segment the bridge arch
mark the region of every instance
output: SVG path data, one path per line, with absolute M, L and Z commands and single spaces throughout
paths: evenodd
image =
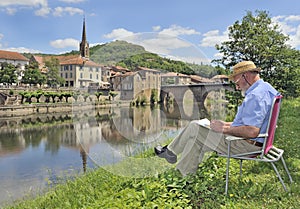
M 179 85 L 173 85 L 161 86 L 161 92 L 160 96 L 161 100 L 165 103 L 169 100 L 167 99 L 172 99 L 174 103 L 176 103 L 178 106 L 180 110 L 181 117 L 187 118 L 192 118 L 188 115 L 190 115 L 197 118 L 207 117 L 208 114 L 206 109 L 205 108 L 204 102 L 206 99 L 209 93 L 213 91 L 217 91 L 222 89 L 233 90 L 233 88 L 228 84 L 230 83 L 201 83 L 201 84 Z M 182 104 L 183 104 L 184 98 L 186 94 L 189 90 L 193 93 L 195 102 L 193 102 L 197 104 L 192 107 L 193 108 L 192 113 L 188 114 L 186 112 Z

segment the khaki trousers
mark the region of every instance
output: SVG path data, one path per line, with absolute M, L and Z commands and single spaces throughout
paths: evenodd
M 176 167 L 184 176 L 191 173 L 195 173 L 197 170 L 199 165 L 202 161 L 205 153 L 210 151 L 214 151 L 226 154 L 228 149 L 227 144 L 228 144 L 225 139 L 226 135 L 219 133 L 215 132 L 208 128 L 202 126 L 197 123 L 197 119 L 189 123 L 178 136 L 176 136 L 172 142 L 168 145 L 168 149 L 175 153 L 175 154 L 179 156 L 179 159 Z M 231 141 L 231 154 L 236 154 L 261 150 L 261 147 L 250 144 L 244 140 Z

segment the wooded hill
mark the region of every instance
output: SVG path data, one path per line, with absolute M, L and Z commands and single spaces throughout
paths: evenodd
M 132 70 L 138 66 L 147 68 L 154 69 L 162 70 L 162 72 L 176 72 L 190 75 L 191 74 L 196 74 L 205 77 L 212 77 L 217 74 L 217 70 L 213 67 L 209 65 L 200 65 L 182 62 L 183 61 L 177 61 L 162 57 L 156 54 L 148 52 L 141 46 L 129 43 L 125 41 L 116 41 L 108 43 L 102 45 L 98 45 L 90 48 L 90 54 L 91 60 L 101 64 L 108 65 L 116 65 L 124 67 Z

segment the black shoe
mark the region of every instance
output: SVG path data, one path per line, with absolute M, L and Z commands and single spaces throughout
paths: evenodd
M 177 162 L 177 155 L 175 154 L 167 148 L 167 146 L 162 147 L 162 146 L 158 145 L 160 146 L 155 147 L 154 150 L 156 155 L 162 158 L 165 158 L 169 163 L 173 164 Z

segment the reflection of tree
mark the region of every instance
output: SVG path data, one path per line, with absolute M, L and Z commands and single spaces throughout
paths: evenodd
M 10 131 L 11 132 L 0 133 L 0 150 L 4 149 L 7 150 L 15 150 L 17 148 L 19 149 L 22 144 L 21 140 L 19 140 L 19 137 L 16 132 Z
M 47 140 L 45 146 L 45 151 L 49 151 L 53 154 L 57 153 L 60 147 L 60 138 L 64 129 L 63 127 L 55 126 L 51 127 L 50 126 L 47 130 L 48 135 L 51 135 L 51 140 L 49 137 Z
M 46 136 L 45 129 L 43 128 L 36 128 L 32 129 L 25 129 L 22 133 L 22 134 L 24 138 L 26 147 L 30 146 L 34 147 L 38 147 L 39 146 L 42 139 Z

